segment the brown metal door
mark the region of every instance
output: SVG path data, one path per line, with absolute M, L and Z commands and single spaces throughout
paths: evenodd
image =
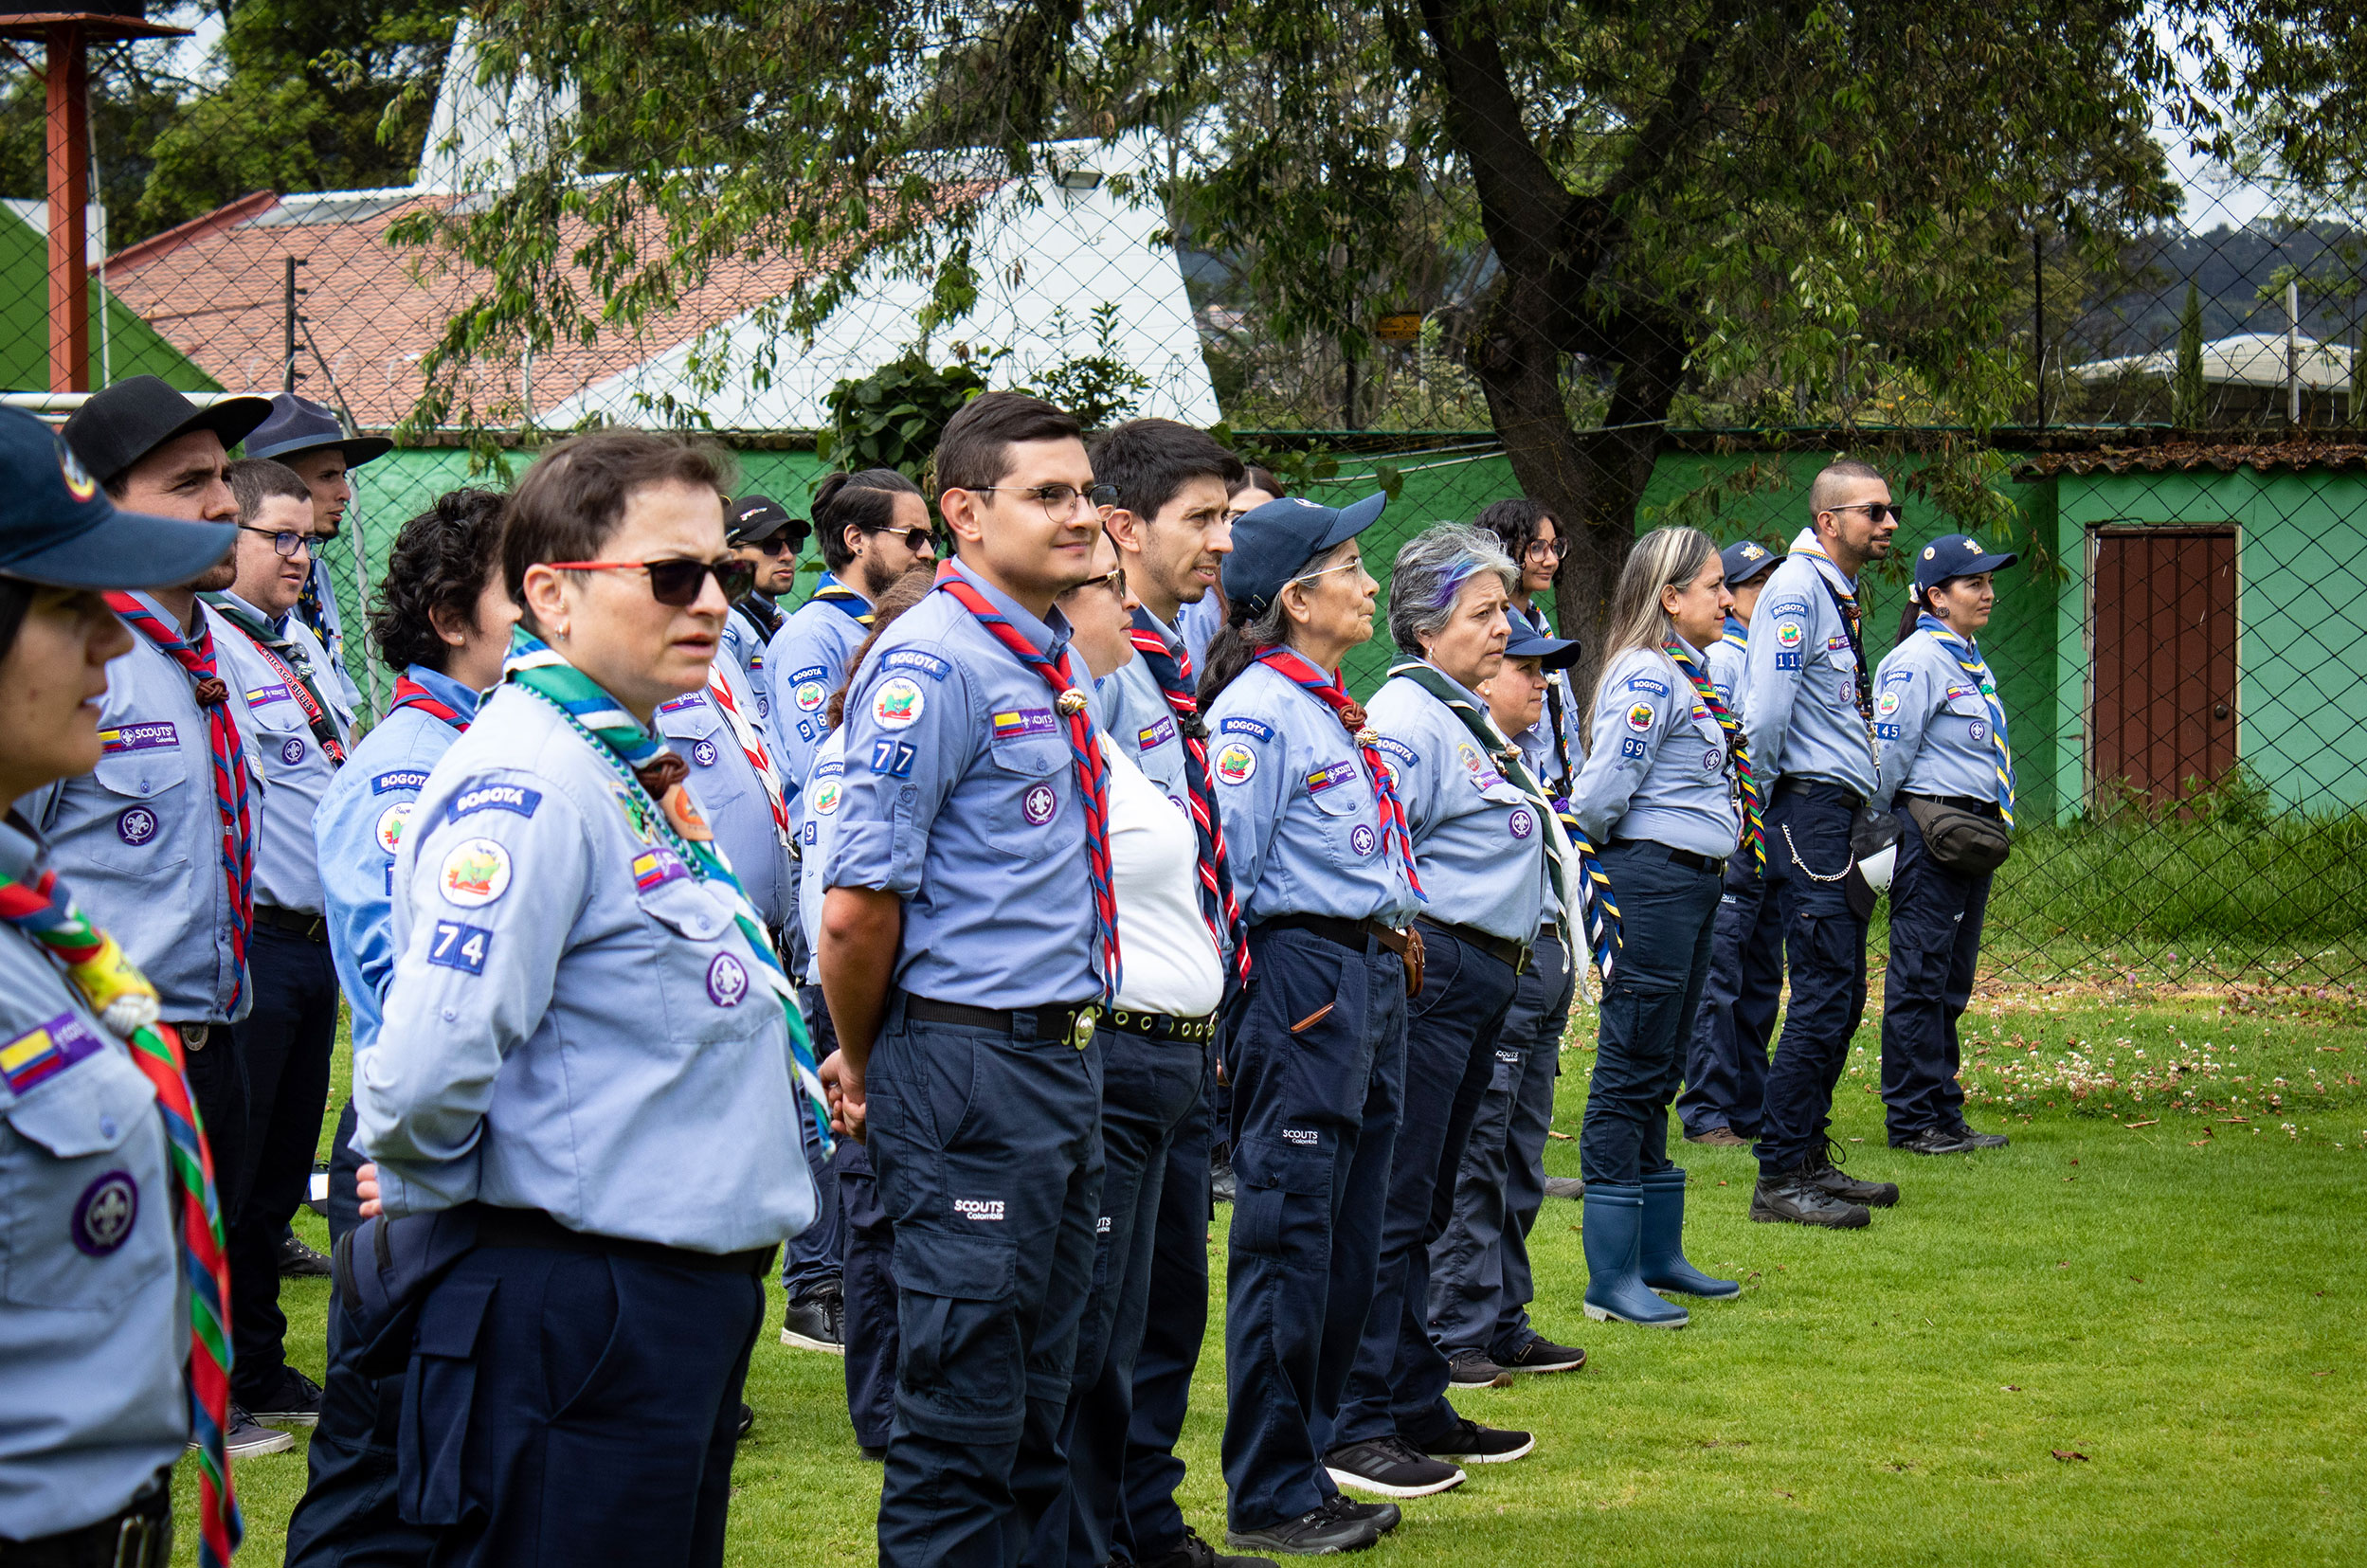
M 2216 783 L 2237 763 L 2237 622 L 2235 530 L 2231 528 L 2136 527 L 2098 530 L 2095 581 L 2094 778 L 2105 803 L 2123 791 L 2160 803 L 2188 791 L 2190 779 Z

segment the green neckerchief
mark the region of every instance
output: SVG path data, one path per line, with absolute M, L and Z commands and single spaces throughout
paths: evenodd
M 1568 909 L 1568 872 L 1563 857 L 1575 854 L 1552 803 L 1526 766 L 1517 747 L 1504 738 L 1489 718 L 1449 677 L 1424 660 L 1402 660 L 1389 669 L 1389 678 L 1408 678 L 1455 712 L 1473 737 L 1504 775 L 1540 812 L 1546 836 L 1546 863 L 1556 897 L 1563 909 Z
M 682 766 L 660 739 L 623 708 L 604 688 L 522 627 L 516 627 L 504 667 L 504 677 L 554 707 L 624 783 L 618 802 L 639 836 L 657 832 L 708 890 L 721 898 L 763 966 L 762 978 L 780 999 L 786 1021 L 796 1074 L 815 1121 L 821 1147 L 826 1156 L 832 1147 L 827 1099 L 818 1076 L 807 1029 L 767 930 L 720 851 L 709 840 L 682 834 L 667 802 L 684 786 L 673 782 L 660 798 L 653 796 L 639 771 L 665 761 Z

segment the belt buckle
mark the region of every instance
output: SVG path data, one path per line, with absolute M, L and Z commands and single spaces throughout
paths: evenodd
M 203 1023 L 183 1024 L 179 1030 L 185 1050 L 191 1051 L 200 1051 L 206 1048 L 208 1040 L 210 1026 Z
M 1074 1020 L 1072 1031 L 1072 1043 L 1076 1051 L 1083 1052 L 1091 1043 L 1099 1017 L 1099 1008 L 1089 1005 L 1079 1009 Z

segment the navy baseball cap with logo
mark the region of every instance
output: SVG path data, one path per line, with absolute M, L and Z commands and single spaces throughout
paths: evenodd
M 1548 671 L 1563 670 L 1577 662 L 1582 648 L 1578 640 L 1554 638 L 1539 630 L 1519 616 L 1509 617 L 1510 631 L 1502 656 L 1508 658 L 1534 658 L 1540 660 L 1542 668 Z
M 1268 502 L 1237 518 L 1232 526 L 1232 550 L 1221 568 L 1221 583 L 1228 604 L 1245 606 L 1251 616 L 1264 614 L 1283 587 L 1316 558 L 1360 533 L 1379 517 L 1387 501 L 1384 494 L 1372 495 L 1345 508 L 1329 508 L 1303 497 L 1288 497 Z
M 732 501 L 727 508 L 727 542 L 733 546 L 754 544 L 787 530 L 794 543 L 802 543 L 811 531 L 805 521 L 792 516 L 775 501 L 762 495 L 748 495 Z
M 230 550 L 237 532 L 232 523 L 201 523 L 118 511 L 60 434 L 22 409 L 0 408 L 0 573 L 38 584 L 73 588 L 123 589 L 186 583 L 220 562 Z
M 390 438 L 349 436 L 335 414 L 323 405 L 284 390 L 270 397 L 270 413 L 246 437 L 245 455 L 250 458 L 281 459 L 307 451 L 332 447 L 340 449 L 348 468 L 359 466 L 386 454 L 394 444 Z
M 1928 543 L 1918 554 L 1915 565 L 1915 586 L 1920 593 L 1953 578 L 1993 571 L 2016 564 L 2017 554 L 2010 552 L 1991 552 L 1971 536 L 1953 532 Z
M 1756 577 L 1774 568 L 1784 557 L 1781 552 L 1772 550 L 1755 541 L 1746 540 L 1725 548 L 1721 554 L 1726 582 L 1729 588 L 1748 583 Z

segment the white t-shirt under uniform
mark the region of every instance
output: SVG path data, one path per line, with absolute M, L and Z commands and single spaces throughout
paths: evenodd
M 1213 1013 L 1222 997 L 1222 961 L 1199 906 L 1197 872 L 1197 832 L 1190 819 L 1103 734 L 1101 744 L 1109 773 L 1110 838 L 1122 966 L 1121 986 L 1114 1005 L 1121 1010 L 1196 1018 Z

